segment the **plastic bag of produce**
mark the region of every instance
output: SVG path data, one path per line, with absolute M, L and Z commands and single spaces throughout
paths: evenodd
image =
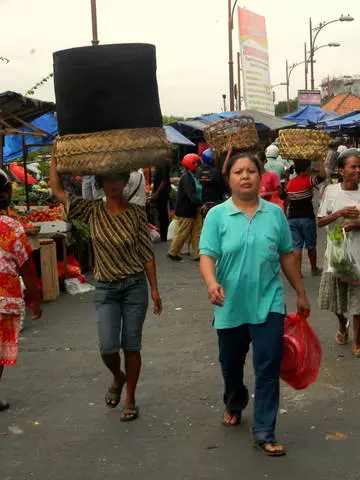
M 316 334 L 305 316 L 300 316 L 294 313 L 286 316 L 283 345 L 283 355 L 280 374 L 281 379 L 296 390 L 305 389 L 317 379 L 321 363 L 322 351 L 320 342 Z
M 328 239 L 327 252 L 327 256 L 330 266 L 333 270 L 334 275 L 341 279 L 343 282 L 354 284 L 360 283 L 360 259 L 357 258 L 360 253 L 352 250 L 350 245 L 347 234 L 340 224 L 335 224 L 334 228 L 332 232 L 327 232 Z

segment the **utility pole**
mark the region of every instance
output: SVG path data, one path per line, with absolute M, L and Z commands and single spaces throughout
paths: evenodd
M 305 63 L 305 90 L 308 90 L 308 67 L 307 46 L 305 41 L 304 46 L 305 58 L 304 56 Z
M 286 62 L 286 78 L 287 96 L 287 108 L 289 114 L 290 112 L 290 91 L 289 93 L 290 79 L 288 61 L 287 59 Z
M 242 94 L 241 87 L 241 63 L 240 52 L 237 52 L 237 65 L 238 83 L 238 111 L 241 111 L 242 107 L 241 102 L 241 92 Z
M 311 88 L 313 91 L 315 87 L 314 74 L 314 50 L 313 37 L 312 20 L 310 16 L 310 58 L 311 78 Z

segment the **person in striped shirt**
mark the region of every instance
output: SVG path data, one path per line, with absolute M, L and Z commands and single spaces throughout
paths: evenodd
M 317 175 L 311 177 L 311 162 L 307 160 L 301 160 L 295 160 L 295 171 L 297 176 L 288 182 L 287 186 L 288 206 L 288 218 L 298 265 L 301 272 L 302 256 L 302 251 L 305 245 L 307 250 L 311 266 L 312 276 L 321 276 L 321 271 L 317 265 L 317 247 L 316 249 L 317 237 L 316 223 L 313 202 L 313 188 L 325 180 L 326 174 L 324 162 L 319 162 L 319 170 Z
M 50 177 L 53 194 L 66 205 L 68 219 L 81 221 L 89 225 L 95 260 L 94 277 L 97 283 L 94 298 L 96 311 L 100 353 L 103 361 L 114 377 L 105 397 L 107 407 L 114 408 L 119 404 L 123 387 L 126 383 L 127 394 L 120 419 L 127 422 L 137 419 L 139 411 L 135 398 L 135 393 L 141 367 L 141 348 L 142 330 L 148 307 L 148 289 L 146 276 L 151 289 L 151 296 L 154 303 L 154 314 L 159 315 L 162 310 L 162 304 L 158 289 L 155 260 L 152 244 L 147 226 L 147 219 L 144 209 L 140 206 L 128 203 L 124 198 L 124 190 L 130 175 L 129 173 L 101 177 L 97 179 L 105 194 L 105 200 L 87 200 L 77 196 L 68 194 L 64 189 L 56 168 L 56 160 L 55 155 L 52 160 Z M 121 348 L 125 357 L 125 371 L 121 370 L 120 355 Z

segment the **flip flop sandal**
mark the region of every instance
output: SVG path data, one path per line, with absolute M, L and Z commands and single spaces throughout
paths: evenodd
M 347 322 L 346 327 L 346 331 L 343 333 L 338 330 L 335 337 L 335 340 L 338 345 L 347 345 L 349 342 L 349 322 Z
M 105 403 L 108 408 L 116 408 L 120 401 L 123 387 L 125 385 L 123 385 L 119 387 L 109 387 L 109 388 L 105 396 Z
M 236 419 L 236 422 L 234 423 L 227 422 L 223 416 L 222 425 L 223 425 L 227 427 L 235 427 L 241 424 L 242 415 L 239 413 L 233 414 L 225 411 L 224 416 L 226 413 L 231 416 L 231 420 Z
M 275 442 L 261 442 L 255 441 L 254 443 L 254 447 L 261 451 L 264 455 L 274 457 L 281 457 L 286 455 L 287 454 L 286 450 L 284 446 Z M 282 447 L 282 449 L 280 450 L 272 450 L 271 447 Z
M 360 349 L 352 349 L 352 353 L 355 358 L 360 358 Z
M 135 405 L 124 405 L 121 411 L 120 421 L 124 422 L 128 422 L 133 421 L 137 419 L 139 415 L 139 408 Z
M 9 409 L 10 406 L 8 402 L 4 401 L 0 401 L 0 412 Z

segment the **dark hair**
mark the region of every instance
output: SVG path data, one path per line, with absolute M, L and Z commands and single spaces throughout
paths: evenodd
M 256 168 L 260 176 L 261 174 L 261 168 L 259 162 L 255 156 L 253 154 L 244 152 L 245 153 L 239 153 L 232 156 L 227 164 L 226 173 L 227 178 L 231 177 L 230 176 L 230 173 L 235 164 L 239 159 L 246 158 L 252 162 Z
M 265 164 L 267 162 L 267 158 L 265 152 L 263 151 L 259 151 L 261 152 L 256 153 L 256 157 L 262 162 Z
M 309 160 L 303 159 L 296 159 L 295 161 L 294 159 L 295 171 L 297 175 L 299 175 L 307 170 L 308 170 L 311 165 L 311 163 Z
M 352 148 L 353 149 L 349 149 L 345 150 L 342 154 L 341 153 L 338 159 L 338 168 L 344 169 L 343 168 L 345 167 L 346 163 L 349 158 L 354 157 L 360 160 L 360 152 L 358 149 Z

